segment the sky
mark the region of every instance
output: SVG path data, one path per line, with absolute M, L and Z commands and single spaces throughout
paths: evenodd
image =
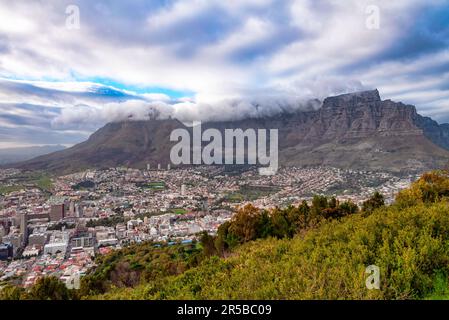
M 60 144 L 71 145 L 82 141 L 105 123 L 130 117 L 145 118 L 151 112 L 186 120 L 234 119 L 248 116 L 267 115 L 286 110 L 319 107 L 314 100 L 337 94 L 378 88 L 383 99 L 389 99 L 415 105 L 422 115 L 429 116 L 441 123 L 449 121 L 449 0 L 228 0 L 128 0 L 61 0 L 0 0 L 0 148 L 36 145 Z

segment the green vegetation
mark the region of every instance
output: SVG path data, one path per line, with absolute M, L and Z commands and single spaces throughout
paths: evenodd
M 449 272 L 449 172 L 438 171 L 426 174 L 408 189 L 399 193 L 393 205 L 385 206 L 382 195 L 376 193 L 359 208 L 352 202 L 339 203 L 334 197 L 314 196 L 311 206 L 304 202 L 297 207 L 292 206 L 282 209 L 262 210 L 250 205 L 240 208 L 231 221 L 220 226 L 216 237 L 203 233 L 199 244 L 164 246 L 152 243 L 134 245 L 98 258 L 98 267 L 82 279 L 80 290 L 72 293 L 72 298 L 95 299 L 444 299 L 449 298 L 448 278 Z M 365 270 L 370 264 L 380 267 L 380 290 L 368 290 L 365 285 L 366 277 Z M 3 298 L 18 297 L 17 289 L 9 287 L 2 292 Z
M 100 226 L 113 227 L 117 225 L 119 223 L 124 223 L 125 219 L 123 215 L 119 214 L 120 215 L 115 215 L 111 217 L 94 220 L 94 219 L 89 220 L 86 224 L 86 227 L 95 227 Z
M 171 212 L 175 214 L 182 215 L 188 212 L 187 211 L 187 210 L 183 208 L 173 208 L 175 209 L 171 209 Z
M 63 222 L 59 222 L 57 223 L 52 225 L 47 228 L 47 230 L 51 230 L 49 231 L 56 230 L 62 230 L 63 226 L 66 229 L 72 229 L 76 227 L 76 225 L 72 223 Z
M 3 195 L 9 194 L 9 193 L 22 190 L 23 188 L 24 187 L 20 185 L 16 185 L 8 186 L 0 185 L 0 194 Z
M 53 187 L 53 183 L 50 177 L 45 175 L 41 175 L 36 181 L 35 179 L 37 187 L 45 191 L 51 191 Z
M 423 205 L 405 209 L 399 212 L 393 207 L 386 210 L 380 210 L 365 218 L 361 215 L 348 216 L 341 221 L 335 220 L 326 223 L 302 236 L 298 235 L 292 239 L 269 239 L 252 241 L 238 247 L 230 257 L 224 259 L 213 255 L 199 266 L 175 277 L 170 277 L 156 292 L 147 289 L 155 286 L 150 283 L 131 289 L 113 290 L 100 298 L 111 299 L 300 299 L 415 299 L 424 298 L 435 291 L 434 284 L 440 273 L 448 269 L 449 243 L 449 224 L 448 203 L 441 203 L 428 206 Z M 381 271 L 381 290 L 367 290 L 365 286 L 365 267 L 373 264 L 379 266 Z
M 16 286 L 8 285 L 0 290 L 0 300 L 64 300 L 77 299 L 77 291 L 72 291 L 67 289 L 64 283 L 61 282 L 58 278 L 54 277 L 45 277 L 39 279 L 33 287 L 28 291 L 22 288 Z
M 107 292 L 113 288 L 120 288 L 133 287 L 142 283 L 153 283 L 157 288 L 158 282 L 170 276 L 180 274 L 193 267 L 198 265 L 202 258 L 202 250 L 194 244 L 188 245 L 176 245 L 168 246 L 149 242 L 142 244 L 135 244 L 121 250 L 115 251 L 107 255 L 98 257 L 96 262 L 99 266 L 81 279 L 81 288 L 79 294 L 82 296 L 88 296 Z
M 226 195 L 225 200 L 230 202 L 237 203 L 245 201 L 253 201 L 262 197 L 267 196 L 274 193 L 278 191 L 279 189 L 275 187 L 255 186 L 250 186 L 247 185 L 240 187 L 239 191 L 233 192 Z
M 12 192 L 17 191 L 31 187 L 36 187 L 46 192 L 51 192 L 53 185 L 52 178 L 45 173 L 41 172 L 26 172 L 14 176 L 12 180 L 15 182 L 6 185 L 0 185 L 0 194 L 4 195 Z
M 143 188 L 155 190 L 162 190 L 166 188 L 165 182 L 163 181 L 152 181 L 154 182 L 143 183 L 139 183 L 136 185 L 140 188 Z

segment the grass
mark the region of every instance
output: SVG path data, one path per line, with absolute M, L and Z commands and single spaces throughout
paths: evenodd
M 46 191 L 50 191 L 53 187 L 53 183 L 50 177 L 45 175 L 41 175 L 37 181 L 36 179 L 36 183 L 37 187 L 41 189 Z
M 4 195 L 8 194 L 12 192 L 18 191 L 24 188 L 20 185 L 14 185 L 12 186 L 0 186 L 0 194 Z
M 161 190 L 165 189 L 166 186 L 164 181 L 153 181 L 155 182 L 151 182 L 140 184 L 139 187 L 144 188 L 146 188 L 156 190 Z
M 428 300 L 449 300 L 449 288 L 448 277 L 442 272 L 437 272 L 435 278 L 433 282 L 433 292 L 430 294 L 424 299 Z
M 171 210 L 171 211 L 175 214 L 181 215 L 187 213 L 187 210 L 186 210 L 182 208 L 175 208 Z
M 42 172 L 28 172 L 14 177 L 15 181 L 14 180 L 15 184 L 11 185 L 0 185 L 0 194 L 6 195 L 6 194 L 24 189 L 28 187 L 33 186 L 38 188 L 44 191 L 49 192 L 53 189 L 53 184 L 52 180 L 50 176 Z

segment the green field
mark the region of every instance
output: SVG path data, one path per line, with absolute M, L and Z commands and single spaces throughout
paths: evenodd
M 187 213 L 187 210 L 186 210 L 182 208 L 177 208 L 170 210 L 175 214 L 181 215 Z
M 24 188 L 20 185 L 7 186 L 1 185 L 0 185 L 0 194 L 5 195 L 12 192 L 18 191 Z
M 0 185 L 0 194 L 6 195 L 11 192 L 18 191 L 22 189 L 26 189 L 28 187 L 35 187 L 47 192 L 51 192 L 53 187 L 53 183 L 51 177 L 45 173 L 41 172 L 26 172 L 13 177 L 15 183 L 11 185 Z

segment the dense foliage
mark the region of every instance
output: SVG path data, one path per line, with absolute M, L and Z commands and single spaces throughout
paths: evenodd
M 112 299 L 310 299 L 407 299 L 422 298 L 433 293 L 436 279 L 442 279 L 447 288 L 447 276 L 449 269 L 449 205 L 445 203 L 426 205 L 422 204 L 399 211 L 393 207 L 376 211 L 366 218 L 361 215 L 352 215 L 340 221 L 334 220 L 323 224 L 316 229 L 290 239 L 266 239 L 249 242 L 237 248 L 232 255 L 225 259 L 214 256 L 204 261 L 199 267 L 191 269 L 179 276 L 166 278 L 163 284 L 159 283 L 155 291 L 155 284 L 151 282 L 133 289 L 123 290 L 113 290 L 99 298 Z M 366 267 L 374 264 L 380 268 L 381 290 L 369 290 L 365 287 Z
M 26 290 L 22 288 L 16 286 L 8 285 L 1 290 L 0 291 L 0 300 L 68 300 L 77 298 L 77 292 L 72 291 L 67 289 L 64 283 L 58 279 L 54 277 L 44 277 L 37 280 L 36 284 L 29 289 L 31 290 Z
M 109 227 L 113 227 L 120 223 L 124 223 L 125 219 L 123 215 L 116 215 L 109 217 L 95 220 L 93 219 L 90 220 L 86 223 L 86 227 L 93 227 L 102 226 Z
M 195 244 L 166 246 L 149 242 L 142 244 L 134 244 L 125 248 L 97 258 L 96 263 L 99 265 L 87 275 L 82 278 L 81 284 L 80 295 L 85 296 L 103 293 L 115 287 L 133 287 L 143 282 L 154 281 L 168 276 L 181 274 L 188 269 L 197 265 L 201 259 L 202 253 L 201 248 L 197 248 Z

